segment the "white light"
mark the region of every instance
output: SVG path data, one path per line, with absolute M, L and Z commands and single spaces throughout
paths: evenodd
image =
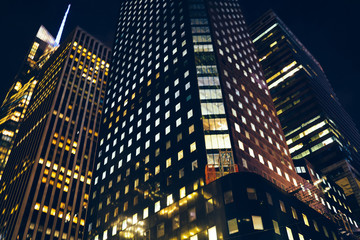
M 59 45 L 61 37 L 65 24 L 68 13 L 70 9 L 71 4 L 69 4 L 66 11 L 60 27 L 55 40 L 55 44 L 58 45 Z

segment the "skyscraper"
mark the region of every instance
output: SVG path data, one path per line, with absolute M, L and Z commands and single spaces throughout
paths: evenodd
M 0 199 L 0 238 L 11 239 L 82 239 L 91 180 L 95 149 L 98 135 L 104 92 L 109 65 L 110 50 L 100 42 L 78 26 L 60 46 L 43 67 L 42 71 L 38 77 L 38 83 L 18 134 L 1 182 Z
M 303 238 L 323 239 L 329 236 L 336 238 L 337 234 L 334 225 L 324 217 L 292 196 L 296 195 L 315 209 L 325 214 L 329 211 L 319 188 L 312 186 L 296 174 L 274 107 L 240 9 L 238 1 L 172 0 L 148 0 L 134 1 L 121 1 L 120 13 L 116 33 L 109 82 L 106 93 L 102 123 L 93 179 L 89 213 L 87 219 L 89 239 L 226 239 L 231 238 L 238 239 L 245 234 L 256 239 L 269 239 L 281 235 L 293 238 L 293 234 Z M 272 231 L 262 231 L 269 228 L 276 229 Z M 300 222 L 297 213 L 302 213 Z M 335 197 L 342 198 L 341 193 Z
M 35 78 L 43 65 L 57 48 L 54 39 L 44 26 L 40 26 L 40 27 L 25 59 L 21 66 L 19 71 L 15 77 L 14 81 L 4 100 L 0 109 L 0 180 L 2 175 L 12 148 L 16 136 L 25 113 L 27 109 L 35 86 L 37 82 Z
M 313 170 L 307 167 L 306 162 L 310 162 L 315 169 L 342 187 L 353 210 L 359 220 L 360 214 L 360 174 L 360 157 L 359 153 L 360 145 L 360 136 L 356 127 L 349 116 L 340 104 L 323 70 L 318 62 L 274 12 L 269 11 L 251 25 L 251 35 L 259 56 L 259 60 L 262 65 L 277 112 L 283 128 L 288 145 L 298 173 L 309 176 Z

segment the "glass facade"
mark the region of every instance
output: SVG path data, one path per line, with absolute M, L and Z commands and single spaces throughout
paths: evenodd
M 281 122 L 290 153 L 296 166 L 297 173 L 304 175 L 305 171 L 310 181 L 310 175 L 315 176 L 308 171 L 304 160 L 309 161 L 315 170 L 333 181 L 342 187 L 355 214 L 359 218 L 360 189 L 358 183 L 360 178 L 359 169 L 359 151 L 360 135 L 350 117 L 344 110 L 338 101 L 323 70 L 317 61 L 286 26 L 273 12 L 269 11 L 256 21 L 250 28 L 254 44 L 258 51 L 259 61 L 262 66 L 276 109 L 277 114 Z

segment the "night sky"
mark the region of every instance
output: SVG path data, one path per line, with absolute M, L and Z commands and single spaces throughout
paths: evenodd
M 273 9 L 321 64 L 341 103 L 352 117 L 359 130 L 360 126 L 360 114 L 359 110 L 360 96 L 360 80 L 359 76 L 360 64 L 359 23 L 360 1 L 356 0 L 331 1 L 317 0 L 285 1 L 258 0 L 239 0 L 248 23 L 253 21 L 269 9 Z M 2 3 L 0 18 L 1 35 L 0 42 L 2 57 L 0 67 L 1 76 L 0 101 L 2 101 L 16 74 L 41 24 L 55 37 L 68 4 L 72 4 L 62 39 L 77 25 L 78 25 L 109 46 L 112 46 L 117 16 L 120 0 L 115 1 L 105 0 L 100 1 L 90 0 L 79 0 L 75 2 L 46 0 L 28 1 L 13 0 Z

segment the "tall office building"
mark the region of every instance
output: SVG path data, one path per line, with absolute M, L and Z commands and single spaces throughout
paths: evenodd
M 222 0 L 143 0 L 139 1 L 123 0 L 121 5 L 114 46 L 110 77 L 105 99 L 104 111 L 91 192 L 90 209 L 87 219 L 89 239 L 227 239 L 254 236 L 250 239 L 268 239 L 296 235 L 302 238 L 324 239 L 330 236 L 335 240 L 337 235 L 335 226 L 323 216 L 291 195 L 296 195 L 315 209 L 325 214 L 328 210 L 320 189 L 310 185 L 296 174 L 274 107 L 240 9 L 238 1 Z M 335 198 L 343 200 L 341 194 Z M 339 205 L 345 213 L 344 207 Z
M 0 239 L 82 239 L 91 180 L 95 149 L 98 135 L 104 92 L 109 65 L 110 50 L 100 42 L 80 28 L 76 28 L 46 63 L 38 78 L 38 83 L 34 91 L 33 97 L 18 134 L 1 182 L 0 199 Z
M 37 82 L 35 78 L 43 65 L 49 58 L 56 49 L 55 39 L 51 35 L 44 26 L 40 26 L 35 38 L 31 45 L 31 47 L 26 55 L 26 57 L 19 70 L 19 71 L 15 77 L 14 82 L 8 92 L 0 108 L 0 180 L 13 146 L 15 138 L 25 113 L 27 109 L 35 86 Z
M 360 136 L 354 124 L 339 102 L 327 78 L 320 65 L 310 53 L 279 18 L 274 12 L 269 11 L 251 25 L 251 34 L 271 93 L 288 145 L 298 173 L 309 176 L 312 170 L 307 167 L 306 161 L 310 162 L 315 169 L 342 187 L 353 210 L 359 219 L 360 215 L 360 164 Z

